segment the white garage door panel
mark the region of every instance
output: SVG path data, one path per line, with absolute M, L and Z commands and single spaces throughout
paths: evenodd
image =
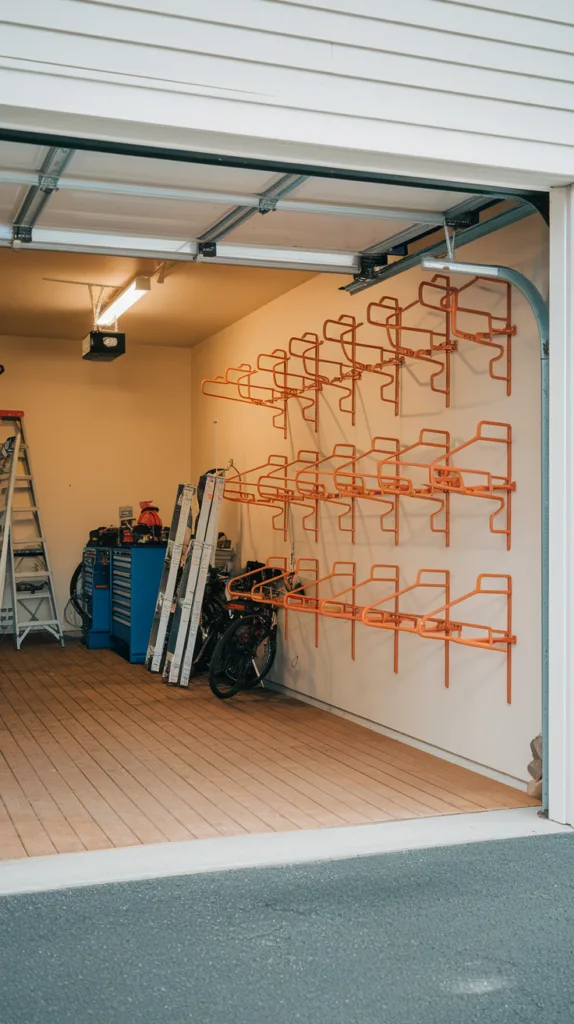
M 0 142 L 0 167 L 4 169 L 16 169 L 24 171 L 34 170 L 37 171 L 40 167 L 49 149 L 39 146 L 16 143 L 4 142 Z
M 67 176 L 96 180 L 165 187 L 197 189 L 234 193 L 259 193 L 265 190 L 272 181 L 276 180 L 277 175 L 248 169 L 188 164 L 162 160 L 120 156 L 104 153 L 76 151 L 66 170 Z
M 292 198 L 299 200 L 327 202 L 338 204 L 363 205 L 387 209 L 392 208 L 424 211 L 429 212 L 442 212 L 448 207 L 456 205 L 468 197 L 467 193 L 448 192 L 397 186 L 381 185 L 375 183 L 350 181 L 312 177 L 298 187 Z
M 38 222 L 39 228 L 68 228 L 78 230 L 110 232 L 145 235 L 149 234 L 166 238 L 180 237 L 195 238 L 217 220 L 229 211 L 229 207 L 208 203 L 182 203 L 170 200 L 151 200 L 141 197 L 107 195 L 103 197 L 97 193 L 76 192 L 69 190 L 62 190 L 53 194 Z
M 277 211 L 263 216 L 258 216 L 250 219 L 229 235 L 229 242 L 235 244 L 293 246 L 307 249 L 334 250 L 346 252 L 359 252 L 411 226 L 410 222 L 388 221 L 362 218 L 358 219 L 343 217 L 337 218 L 315 215 Z
M 26 188 L 2 183 L 0 183 L 0 219 L 5 222 L 11 222 L 16 214 L 26 193 Z

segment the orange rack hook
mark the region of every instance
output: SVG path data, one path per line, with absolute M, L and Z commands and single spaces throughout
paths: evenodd
M 285 609 L 314 614 L 315 618 L 315 647 L 318 647 L 319 639 L 319 618 L 322 613 L 321 609 L 322 597 L 320 593 L 320 588 L 330 581 L 343 577 L 351 580 L 351 586 L 356 583 L 356 562 L 333 562 L 331 571 L 328 575 L 318 578 L 311 583 L 291 590 L 286 596 L 284 605 Z M 351 649 L 353 660 L 355 656 L 355 623 L 354 619 L 351 623 Z M 315 593 L 310 593 L 311 589 Z
M 370 574 L 368 578 L 352 585 L 344 590 L 337 593 L 330 598 L 323 599 L 320 604 L 320 613 L 324 616 L 348 620 L 354 623 L 362 621 L 362 614 L 366 605 L 357 604 L 356 597 L 360 589 L 364 593 L 363 589 L 373 583 L 390 583 L 393 587 L 393 596 L 399 589 L 399 565 L 381 564 L 376 564 L 371 567 Z M 394 632 L 394 673 L 398 672 L 399 653 L 398 640 L 398 631 Z M 355 636 L 353 631 L 352 638 L 352 656 L 355 657 Z
M 433 502 L 437 507 L 430 517 L 430 527 L 432 532 L 444 534 L 446 547 L 450 545 L 450 494 L 448 490 L 436 496 L 429 477 L 431 463 L 421 461 L 415 453 L 422 449 L 441 451 L 447 468 L 449 464 L 450 432 L 423 428 L 414 444 L 404 447 L 397 453 L 386 457 L 379 462 L 377 470 L 377 479 L 381 494 L 395 496 L 397 500 L 402 497 L 410 497 Z M 395 538 L 395 544 L 399 544 L 398 514 Z
M 507 704 L 511 703 L 512 696 L 511 679 L 511 650 L 517 639 L 512 633 L 512 577 L 505 574 L 479 574 L 475 589 L 452 601 L 448 599 L 445 604 L 419 619 L 417 630 L 420 637 L 444 641 L 447 645 L 452 642 L 465 646 L 506 653 L 507 658 Z M 450 613 L 453 608 L 478 595 L 502 595 L 506 597 L 506 629 L 500 629 L 487 625 L 451 619 Z M 489 580 L 501 581 L 499 586 L 483 584 Z
M 512 459 L 511 455 L 512 431 L 510 424 L 492 421 L 480 421 L 477 426 L 475 435 L 467 441 L 449 451 L 447 457 L 441 457 L 432 463 L 430 469 L 430 481 L 432 490 L 446 494 L 451 493 L 495 501 L 497 506 L 489 517 L 490 532 L 506 537 L 507 550 L 511 549 L 511 496 L 516 487 L 516 483 L 512 481 Z M 469 469 L 457 464 L 459 453 L 481 443 L 500 445 L 505 447 L 506 475 L 497 475 L 485 470 Z M 503 526 L 498 525 L 504 513 Z
M 511 337 L 516 334 L 516 326 L 511 323 L 512 316 L 511 307 L 511 286 L 509 282 L 495 281 L 491 278 L 476 276 L 464 285 L 450 290 L 448 301 L 450 305 L 452 334 L 455 338 L 467 340 L 492 349 L 495 353 L 489 361 L 489 373 L 492 379 L 505 382 L 507 395 L 511 395 Z M 486 282 L 490 286 L 504 289 L 505 301 L 505 314 L 500 316 L 483 309 L 469 306 L 463 306 L 461 302 L 461 294 L 472 288 L 478 282 Z M 486 330 L 473 332 L 463 331 L 460 326 L 460 313 L 486 318 Z M 496 372 L 497 364 L 502 364 L 504 370 L 500 373 Z
M 365 625 L 380 629 L 393 630 L 397 633 L 406 632 L 416 635 L 423 615 L 404 612 L 400 609 L 400 599 L 406 594 L 411 593 L 418 589 L 444 589 L 447 605 L 450 599 L 450 574 L 449 570 L 421 569 L 417 574 L 415 583 L 410 586 L 394 592 L 363 608 L 361 615 L 362 621 Z M 444 659 L 444 668 L 445 688 L 450 686 L 450 660 L 448 643 L 445 642 Z M 392 610 L 381 608 L 389 602 L 393 602 Z

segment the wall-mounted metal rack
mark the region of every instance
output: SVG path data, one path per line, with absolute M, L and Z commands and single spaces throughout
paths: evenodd
M 451 601 L 451 572 L 443 569 L 420 569 L 413 584 L 400 588 L 399 567 L 394 564 L 374 564 L 368 577 L 357 582 L 356 562 L 335 561 L 328 574 L 320 577 L 318 560 L 314 559 L 299 559 L 293 569 L 287 569 L 287 558 L 277 557 L 267 559 L 266 568 L 275 570 L 274 578 L 261 581 L 261 569 L 239 576 L 230 582 L 228 590 L 231 597 L 269 604 L 286 611 L 285 634 L 288 639 L 287 613 L 294 612 L 314 615 L 314 640 L 316 648 L 319 643 L 319 623 L 321 616 L 349 621 L 351 634 L 351 658 L 356 658 L 356 623 L 393 633 L 393 667 L 396 674 L 399 668 L 399 638 L 402 633 L 442 642 L 444 646 L 444 686 L 450 688 L 450 643 L 503 653 L 507 658 L 506 701 L 510 704 L 512 699 L 511 652 L 516 639 L 512 632 L 512 577 L 504 574 L 480 574 L 473 590 Z M 479 596 L 505 597 L 506 601 L 504 628 L 452 617 L 452 610 Z M 383 584 L 388 592 L 370 602 L 365 597 L 369 588 L 378 590 Z M 440 607 L 431 601 L 428 592 L 442 591 L 444 600 Z M 426 604 L 426 610 L 412 610 L 412 604 Z M 338 589 L 341 580 L 346 582 L 343 589 Z M 249 580 L 257 580 L 250 586 Z
M 493 501 L 496 505 L 489 517 L 490 533 L 505 536 L 507 549 L 511 547 L 511 496 L 516 487 L 512 477 L 512 432 L 509 424 L 492 421 L 479 421 L 474 436 L 457 446 L 451 447 L 450 432 L 423 428 L 413 444 L 402 447 L 398 438 L 374 437 L 367 452 L 357 453 L 354 445 L 336 444 L 330 454 L 322 457 L 317 450 L 300 450 L 295 459 L 288 461 L 287 456 L 269 455 L 267 462 L 242 474 L 232 469 L 226 481 L 225 497 L 232 501 L 273 509 L 272 526 L 287 538 L 287 508 L 291 506 L 303 509 L 302 527 L 317 541 L 319 536 L 319 508 L 322 501 L 338 509 L 337 526 L 355 542 L 356 500 L 367 500 L 383 506 L 380 518 L 382 531 L 393 534 L 395 546 L 400 542 L 400 501 L 407 497 L 432 503 L 435 507 L 430 516 L 430 531 L 444 536 L 446 547 L 451 543 L 451 495 Z M 475 447 L 475 459 L 485 457 L 480 445 L 497 446 L 503 449 L 504 472 L 494 473 L 489 469 L 468 468 L 462 463 Z

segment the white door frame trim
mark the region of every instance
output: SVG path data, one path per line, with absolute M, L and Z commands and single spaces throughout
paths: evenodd
M 549 817 L 556 822 L 571 824 L 574 820 L 574 650 L 573 637 L 574 587 L 574 244 L 574 185 L 550 189 L 550 371 L 549 604 L 549 696 L 548 715 Z

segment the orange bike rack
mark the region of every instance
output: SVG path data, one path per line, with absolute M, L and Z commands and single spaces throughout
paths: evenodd
M 300 558 L 296 561 L 294 569 L 287 569 L 287 558 L 283 556 L 277 556 L 266 559 L 265 568 L 271 568 L 280 569 L 279 573 L 270 579 L 255 583 L 246 591 L 242 587 L 238 588 L 238 584 L 260 576 L 262 569 L 257 569 L 233 578 L 228 584 L 227 590 L 230 597 L 272 605 L 277 608 L 283 608 L 285 612 L 284 629 L 286 641 L 288 637 L 288 611 L 286 603 L 286 598 L 291 589 L 290 584 L 298 581 L 299 574 L 305 574 L 311 577 L 310 586 L 316 581 L 319 573 L 319 567 L 318 560 L 313 558 Z M 308 583 L 296 589 L 303 590 Z
M 507 551 L 511 549 L 511 495 L 517 486 L 512 480 L 512 460 L 511 456 L 512 432 L 510 424 L 492 421 L 480 421 L 477 425 L 476 434 L 466 442 L 450 450 L 446 457 L 434 461 L 430 468 L 430 481 L 432 490 L 441 492 L 447 495 L 451 493 L 495 501 L 499 505 L 489 516 L 490 533 L 506 536 Z M 467 468 L 454 464 L 459 453 L 483 442 L 501 445 L 506 447 L 506 475 L 497 475 L 487 471 Z M 504 527 L 498 528 L 496 522 L 505 511 Z
M 355 499 L 354 495 L 349 495 L 346 500 L 341 500 L 341 494 L 337 488 L 335 480 L 338 465 L 343 459 L 343 464 L 356 457 L 356 449 L 354 445 L 346 444 L 335 444 L 332 453 L 301 469 L 295 474 L 295 488 L 300 495 L 315 502 L 324 501 L 334 505 L 341 506 L 342 510 L 338 517 L 338 526 L 340 531 L 351 535 L 351 542 L 355 543 Z
M 248 572 L 231 578 L 227 585 L 227 592 L 230 598 L 245 599 L 251 599 L 252 587 L 247 590 L 237 586 L 243 581 L 252 580 L 261 575 L 262 569 L 256 569 Z M 265 560 L 264 568 L 275 569 L 281 570 L 278 575 L 273 577 L 273 581 L 280 580 L 289 575 L 290 571 L 287 567 L 287 558 L 284 556 L 272 556 Z
M 393 398 L 387 398 L 381 388 L 381 398 L 394 406 L 395 416 L 399 415 L 400 390 L 399 385 L 399 370 L 409 358 L 435 367 L 430 377 L 430 389 L 444 396 L 446 408 L 450 406 L 451 372 L 451 353 L 457 350 L 451 336 L 451 307 L 446 303 L 451 293 L 450 279 L 443 275 L 435 275 L 430 282 L 422 282 L 419 287 L 417 299 L 401 308 L 397 298 L 385 295 L 377 302 L 370 302 L 367 308 L 367 320 L 369 324 L 385 329 L 388 347 L 385 351 L 391 354 L 395 368 Z M 405 316 L 421 307 L 434 310 L 441 314 L 441 329 L 425 328 L 405 323 Z M 413 348 L 405 344 L 405 339 L 410 340 L 410 335 L 416 335 L 417 341 L 422 335 L 427 341 L 427 347 Z M 433 289 L 442 295 L 437 305 L 425 298 L 425 291 Z
M 482 649 L 505 653 L 507 657 L 507 704 L 511 703 L 512 694 L 511 685 L 511 650 L 517 639 L 512 633 L 512 577 L 505 574 L 479 574 L 475 589 L 453 601 L 447 600 L 444 605 L 419 619 L 417 630 L 420 637 L 444 641 L 447 647 L 450 642 Z M 488 625 L 450 619 L 451 609 L 478 595 L 498 595 L 506 595 L 506 629 L 497 629 Z M 483 586 L 484 580 L 494 580 L 505 581 L 499 586 Z
M 210 396 L 271 409 L 274 413 L 272 420 L 274 427 L 283 431 L 284 437 L 287 438 L 287 408 L 289 400 L 304 397 L 307 392 L 316 390 L 315 380 L 293 372 L 290 368 L 290 356 L 285 350 L 277 349 L 271 352 L 258 354 L 256 367 L 249 364 L 241 364 L 227 369 L 224 376 L 204 379 L 201 386 L 202 394 Z M 307 399 L 307 405 L 313 404 L 314 398 Z
M 356 596 L 359 590 L 373 583 L 391 583 L 394 589 L 393 594 L 395 601 L 395 611 L 398 611 L 396 595 L 399 589 L 399 565 L 381 564 L 374 564 L 371 568 L 369 577 L 337 593 L 330 598 L 323 599 L 320 604 L 320 614 L 330 617 L 352 621 L 352 657 L 355 658 L 355 622 L 362 622 L 362 614 L 366 604 L 356 604 Z M 398 632 L 394 633 L 394 672 L 398 673 Z
M 335 579 L 343 577 L 351 580 L 351 586 L 356 583 L 356 562 L 348 562 L 338 561 L 333 563 L 331 571 L 328 575 L 315 579 L 312 583 L 292 589 L 285 597 L 284 608 L 288 610 L 292 610 L 314 614 L 315 618 L 315 647 L 318 647 L 319 637 L 319 618 L 322 613 L 321 610 L 322 598 L 319 591 L 321 586 Z M 355 622 L 351 620 L 351 649 L 353 659 L 355 654 Z M 308 593 L 311 589 L 315 593 Z
M 296 486 L 297 469 L 308 466 L 315 467 L 319 460 L 319 452 L 315 450 L 309 450 L 301 449 L 295 459 L 278 464 L 259 476 L 258 485 L 258 491 L 262 498 L 264 504 L 268 501 L 282 502 L 285 510 L 284 522 L 286 538 L 287 526 L 287 506 L 293 505 L 305 510 L 302 520 L 303 529 L 311 533 L 314 540 L 318 541 L 319 531 L 318 503 L 316 498 L 308 498 L 299 493 Z
M 287 536 L 287 505 L 297 506 L 306 511 L 301 523 L 317 542 L 319 533 L 319 503 L 323 501 L 341 508 L 338 518 L 339 529 L 355 540 L 356 499 L 376 501 L 385 507 L 380 517 L 382 531 L 391 533 L 397 546 L 400 539 L 400 498 L 410 497 L 432 502 L 438 507 L 430 516 L 430 531 L 444 535 L 446 547 L 450 544 L 452 494 L 493 501 L 497 505 L 489 518 L 489 528 L 493 534 L 505 536 L 508 551 L 511 546 L 511 494 L 517 488 L 512 478 L 512 432 L 509 424 L 492 421 L 479 421 L 474 436 L 455 448 L 450 447 L 449 432 L 422 428 L 415 443 L 401 448 L 399 439 L 390 437 L 374 437 L 368 451 L 356 455 L 355 445 L 335 444 L 331 453 L 321 458 L 317 450 L 300 450 L 295 459 L 288 461 L 286 455 L 270 455 L 266 463 L 241 474 L 232 471 L 227 479 L 224 496 L 231 501 L 271 508 L 273 528 Z M 461 454 L 480 444 L 499 445 L 505 449 L 506 474 L 453 464 Z M 435 455 L 424 462 L 424 451 Z
M 228 367 L 224 375 L 204 379 L 201 384 L 201 391 L 203 395 L 267 408 L 274 411 L 273 420 L 273 425 L 285 432 L 286 414 L 286 404 L 284 395 L 277 389 L 272 386 L 258 383 L 253 379 L 258 373 L 257 367 L 253 367 L 249 364 L 239 364 L 238 366 Z
M 449 570 L 422 569 L 417 573 L 416 582 L 410 586 L 394 592 L 363 608 L 361 615 L 362 622 L 367 626 L 394 631 L 398 634 L 402 632 L 419 635 L 419 625 L 424 618 L 430 622 L 430 617 L 426 615 L 400 611 L 400 598 L 419 589 L 444 589 L 446 598 L 445 607 L 449 605 L 450 595 L 450 574 Z M 449 688 L 450 680 L 450 664 L 448 643 L 445 642 L 444 663 L 445 687 Z M 380 608 L 388 602 L 393 602 L 392 610 Z M 398 640 L 397 642 L 395 663 L 398 669 Z M 446 625 L 440 620 L 436 620 L 438 625 Z
M 347 462 L 355 453 L 355 447 L 351 445 L 335 445 L 331 454 L 322 458 L 317 450 L 300 450 L 295 459 L 288 461 L 287 456 L 270 455 L 265 464 L 228 478 L 223 497 L 235 502 L 274 509 L 272 520 L 273 528 L 281 532 L 287 540 L 287 506 L 296 506 L 306 511 L 302 519 L 302 528 L 311 533 L 317 542 L 319 534 L 319 502 L 324 501 L 341 509 L 338 516 L 338 526 L 341 531 L 350 534 L 353 543 L 355 538 L 355 501 L 353 496 L 340 495 L 333 481 L 335 468 L 340 461 Z
M 343 360 L 329 358 L 321 351 L 325 343 L 316 333 L 306 332 L 300 337 L 290 338 L 289 351 L 292 357 L 301 361 L 304 375 L 315 383 L 307 389 L 315 392 L 314 398 L 313 415 L 304 414 L 304 419 L 314 424 L 316 430 L 318 429 L 319 415 L 318 395 L 328 386 L 340 391 L 338 406 L 340 412 L 351 416 L 351 423 L 355 425 L 356 411 L 356 383 L 361 377 L 361 371 L 352 364 Z
M 260 485 L 261 477 L 277 469 L 287 469 L 287 456 L 281 455 L 270 455 L 267 462 L 242 473 L 234 467 L 227 471 L 224 490 L 224 498 L 232 502 L 269 508 L 273 510 L 272 523 L 273 529 L 283 533 L 283 539 L 287 541 L 287 520 L 285 499 L 262 493 Z
M 395 407 L 396 414 L 398 414 L 399 386 L 398 367 L 404 363 L 404 357 L 398 356 L 392 348 L 387 349 L 382 344 L 374 344 L 358 339 L 357 332 L 362 323 L 357 323 L 353 316 L 342 314 L 337 320 L 329 319 L 324 322 L 323 333 L 325 340 L 339 344 L 349 367 L 355 378 L 360 380 L 365 373 L 375 374 L 382 377 L 384 381 L 380 388 L 381 401 L 391 402 Z M 389 387 L 393 389 L 391 398 L 387 398 L 386 392 Z M 355 398 L 353 398 L 353 408 L 355 408 Z
M 386 496 L 382 494 L 378 478 L 378 466 L 382 457 L 397 455 L 400 450 L 400 441 L 396 438 L 376 437 L 372 439 L 370 450 L 356 456 L 336 469 L 333 476 L 335 489 L 343 497 L 365 499 L 378 502 L 387 508 L 381 513 L 380 520 L 382 532 L 392 532 L 398 544 L 398 499 L 394 496 Z M 388 527 L 385 522 L 390 515 L 392 519 L 392 526 Z M 371 467 L 369 472 L 369 463 L 371 459 Z
M 516 334 L 516 326 L 511 323 L 512 316 L 511 307 L 511 286 L 509 282 L 495 281 L 491 278 L 476 276 L 466 284 L 450 291 L 445 300 L 445 308 L 450 307 L 452 336 L 456 338 L 470 341 L 493 349 L 495 353 L 489 363 L 489 373 L 492 379 L 505 382 L 507 395 L 511 395 L 511 337 Z M 501 287 L 504 291 L 506 303 L 505 315 L 498 316 L 482 309 L 462 305 L 460 296 L 478 282 L 487 282 L 490 286 Z M 459 314 L 466 314 L 486 318 L 486 329 L 478 332 L 465 332 L 459 326 Z M 496 364 L 502 361 L 504 368 L 502 373 L 495 373 Z
M 378 484 L 382 494 L 394 496 L 397 503 L 395 518 L 395 544 L 399 544 L 399 519 L 398 502 L 401 497 L 411 497 L 433 502 L 439 506 L 430 516 L 430 527 L 432 532 L 444 534 L 446 547 L 450 545 L 450 490 L 446 490 L 439 496 L 435 495 L 430 480 L 430 467 L 432 463 L 419 461 L 415 453 L 420 449 L 442 449 L 446 467 L 449 466 L 450 432 L 423 428 L 414 444 L 404 447 L 395 455 L 388 456 L 379 462 L 377 473 Z M 442 525 L 437 525 L 439 516 L 443 516 Z

